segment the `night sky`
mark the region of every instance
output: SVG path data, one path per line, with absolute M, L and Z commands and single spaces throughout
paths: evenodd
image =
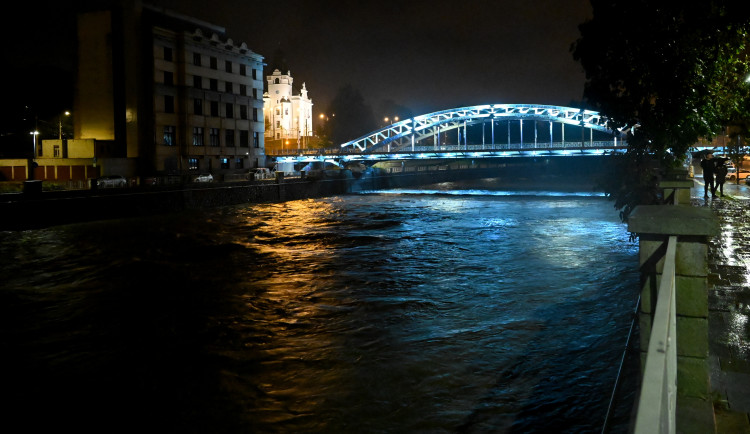
M 228 36 L 237 44 L 244 42 L 270 65 L 277 50 L 281 50 L 297 86 L 305 82 L 314 104 L 314 116 L 324 111 L 339 88 L 348 84 L 361 92 L 378 117 L 390 114 L 377 112 L 386 100 L 410 109 L 416 114 L 469 105 L 493 103 L 515 103 L 567 105 L 582 98 L 584 75 L 582 68 L 572 57 L 569 48 L 579 35 L 577 26 L 592 15 L 589 0 L 471 1 L 284 1 L 217 0 L 213 1 L 151 0 L 151 4 L 201 19 L 226 28 Z M 25 62 L 60 65 L 69 69 L 74 66 L 72 51 L 75 35 L 69 24 L 74 16 L 69 2 L 43 2 L 27 2 L 21 13 L 29 18 L 16 20 L 9 29 L 21 37 L 16 45 L 5 42 L 7 53 L 17 67 Z

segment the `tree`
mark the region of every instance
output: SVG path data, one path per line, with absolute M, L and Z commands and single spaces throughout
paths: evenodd
M 676 166 L 700 137 L 710 138 L 720 132 L 722 127 L 737 120 L 750 118 L 750 86 L 745 81 L 750 71 L 747 46 L 750 27 L 750 9 L 745 2 L 714 0 L 699 2 L 669 2 L 642 0 L 592 0 L 593 18 L 579 26 L 581 37 L 570 47 L 574 58 L 582 64 L 586 74 L 584 98 L 588 104 L 609 118 L 611 126 L 628 131 L 627 165 L 644 170 L 651 166 L 646 160 L 656 160 L 662 169 Z M 630 183 L 623 180 L 609 180 L 605 193 L 622 200 L 622 186 Z M 652 176 L 625 172 L 623 176 L 631 176 L 651 184 Z
M 742 162 L 750 150 L 748 140 L 748 124 L 736 124 L 728 128 L 727 134 L 729 138 L 729 142 L 725 146 L 727 156 L 737 169 L 736 184 L 740 183 L 739 171 Z
M 326 124 L 327 128 L 327 137 L 335 146 L 339 145 L 350 140 L 356 139 L 376 129 L 377 125 L 371 107 L 366 104 L 361 93 L 350 85 L 346 85 L 340 89 L 330 104 L 327 112 L 330 114 Z

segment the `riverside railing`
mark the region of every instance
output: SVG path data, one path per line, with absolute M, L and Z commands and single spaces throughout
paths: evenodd
M 634 434 L 676 433 L 677 361 L 675 267 L 677 236 L 669 236 L 653 320 L 643 376 L 635 425 Z

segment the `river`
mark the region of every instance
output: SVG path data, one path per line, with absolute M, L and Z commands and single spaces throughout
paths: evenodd
M 23 422 L 24 430 L 69 428 L 78 432 L 313 433 L 431 433 L 600 432 L 625 346 L 638 293 L 638 250 L 608 199 L 589 191 L 509 190 L 487 179 L 470 183 L 446 183 L 413 190 L 393 190 L 271 204 L 254 204 L 168 215 L 76 224 L 26 231 L 0 232 L 0 310 L 3 350 L 2 380 L 5 398 L 3 425 Z M 634 386 L 631 381 L 623 385 L 611 432 L 626 432 Z

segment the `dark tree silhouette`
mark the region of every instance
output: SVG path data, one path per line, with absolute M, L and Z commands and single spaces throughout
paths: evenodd
M 327 130 L 325 134 L 334 145 L 338 145 L 347 141 L 355 139 L 377 128 L 377 124 L 374 117 L 371 107 L 366 104 L 363 97 L 359 91 L 350 85 L 346 85 L 340 88 L 328 108 L 329 118 L 326 124 Z
M 574 58 L 583 65 L 586 75 L 584 98 L 588 104 L 611 119 L 611 125 L 629 130 L 629 151 L 621 163 L 632 170 L 618 172 L 631 179 L 608 178 L 602 188 L 618 200 L 615 206 L 621 209 L 630 209 L 637 204 L 633 202 L 653 195 L 635 194 L 627 189 L 641 190 L 653 185 L 653 160 L 661 170 L 677 165 L 700 137 L 711 138 L 735 119 L 747 119 L 750 112 L 750 84 L 746 82 L 750 69 L 747 46 L 750 27 L 750 3 L 726 0 L 712 0 L 700 2 L 657 2 L 646 0 L 592 0 L 593 18 L 579 26 L 581 36 L 571 48 Z

